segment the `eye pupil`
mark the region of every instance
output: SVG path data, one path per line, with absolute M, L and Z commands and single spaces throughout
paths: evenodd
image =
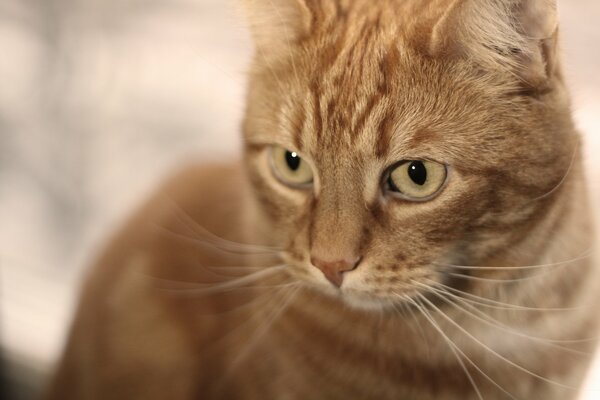
M 291 171 L 296 171 L 300 167 L 301 159 L 296 152 L 294 152 L 286 151 L 285 156 L 286 162 Z
M 408 174 L 412 181 L 416 184 L 421 186 L 425 184 L 427 180 L 427 170 L 423 162 L 419 161 L 414 161 L 409 164 L 408 170 Z

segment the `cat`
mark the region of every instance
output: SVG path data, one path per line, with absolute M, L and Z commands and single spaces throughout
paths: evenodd
M 244 155 L 240 164 L 192 166 L 173 177 L 119 232 L 89 274 L 62 361 L 47 393 L 46 399 L 487 399 L 575 399 L 593 354 L 598 325 L 598 270 L 591 258 L 592 229 L 579 138 L 571 116 L 569 97 L 559 59 L 556 2 L 549 0 L 245 0 L 256 52 L 249 76 L 246 116 L 243 125 Z

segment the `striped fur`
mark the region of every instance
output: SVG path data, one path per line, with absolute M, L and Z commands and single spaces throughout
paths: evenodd
M 571 120 L 569 100 L 557 59 L 556 6 L 551 0 L 245 0 L 258 49 L 251 73 L 244 132 L 245 154 L 243 166 L 195 168 L 173 179 L 118 235 L 89 277 L 66 353 L 49 393 L 48 399 L 213 398 L 234 399 L 574 399 L 587 367 L 597 331 L 598 271 L 590 256 L 591 235 L 579 138 Z M 413 203 L 382 195 L 382 178 L 389 167 L 402 159 L 428 158 L 449 165 L 451 177 L 440 195 L 427 202 Z M 304 191 L 282 186 L 269 170 L 268 149 L 273 143 L 298 152 L 314 168 L 315 187 Z M 347 274 L 340 289 L 334 288 L 310 261 L 315 253 L 328 259 L 361 258 L 358 267 Z M 203 229 L 233 241 L 260 244 L 256 247 L 221 241 Z M 259 278 L 238 285 L 248 271 L 257 271 Z

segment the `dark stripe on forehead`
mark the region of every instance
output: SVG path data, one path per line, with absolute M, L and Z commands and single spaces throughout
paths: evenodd
M 321 104 L 320 97 L 319 84 L 315 79 L 310 86 L 311 93 L 312 95 L 313 109 L 314 129 L 317 140 L 321 139 L 323 128 L 323 121 L 321 113 Z
M 353 131 L 353 139 L 357 138 L 362 130 L 368 118 L 371 114 L 374 108 L 380 103 L 384 96 L 384 92 L 381 86 L 379 86 L 376 93 L 370 98 L 362 113 L 358 119 Z
M 380 79 L 381 80 L 378 86 L 376 97 L 378 103 L 384 98 L 392 94 L 392 83 L 394 71 L 398 64 L 400 55 L 396 44 L 394 42 L 379 63 Z M 377 139 L 375 151 L 377 157 L 382 158 L 388 153 L 393 133 L 393 117 L 388 110 L 388 114 L 384 116 L 379 125 L 378 130 L 375 134 L 377 135 Z
M 321 75 L 326 73 L 333 68 L 340 56 L 343 50 L 345 44 L 346 38 L 346 33 L 344 30 L 338 37 L 333 44 L 325 47 L 321 50 L 320 59 L 320 69 Z
M 378 158 L 384 158 L 388 154 L 391 142 L 393 131 L 393 120 L 391 115 L 387 113 L 381 121 L 378 128 L 378 131 L 376 132 L 377 138 L 375 149 L 375 153 Z
M 430 143 L 438 139 L 438 135 L 434 131 L 426 129 L 418 129 L 415 133 L 410 139 L 408 143 L 408 147 L 413 148 L 417 148 L 422 145 L 426 143 Z
M 375 46 L 373 42 L 377 40 L 377 33 L 379 29 L 380 19 L 380 14 L 375 21 L 368 22 L 364 25 L 361 33 L 358 37 L 357 42 L 354 46 L 351 56 L 348 59 L 348 69 L 351 69 L 353 64 L 356 64 L 359 69 L 355 74 L 350 74 L 353 79 L 361 80 L 367 78 L 367 74 L 365 70 L 366 65 L 369 54 Z M 365 122 L 375 106 L 379 103 L 385 90 L 380 81 L 375 91 L 369 99 L 365 108 L 362 114 L 357 121 L 354 131 L 354 138 L 359 134 Z
M 397 43 L 393 42 L 389 47 L 385 55 L 379 63 L 379 67 L 381 74 L 383 78 L 383 85 L 386 94 L 390 94 L 391 90 L 391 81 L 398 66 L 400 59 L 400 52 Z

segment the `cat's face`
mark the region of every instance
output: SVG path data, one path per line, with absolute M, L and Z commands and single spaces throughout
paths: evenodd
M 268 237 L 285 249 L 284 258 L 293 276 L 327 291 L 340 294 L 350 303 L 361 305 L 386 305 L 421 289 L 419 284 L 451 281 L 447 264 L 490 264 L 507 256 L 544 218 L 554 198 L 548 195 L 564 178 L 575 150 L 567 104 L 558 75 L 547 76 L 543 90 L 523 84 L 523 76 L 507 69 L 495 69 L 466 57 L 434 54 L 414 38 L 431 42 L 431 35 L 424 39 L 400 23 L 395 2 L 353 2 L 329 9 L 320 3 L 302 2 L 311 16 L 304 32 L 274 48 L 275 55 L 260 56 L 268 47 L 261 47 L 251 79 L 245 130 L 247 168 Z M 294 12 L 289 18 L 301 18 Z

